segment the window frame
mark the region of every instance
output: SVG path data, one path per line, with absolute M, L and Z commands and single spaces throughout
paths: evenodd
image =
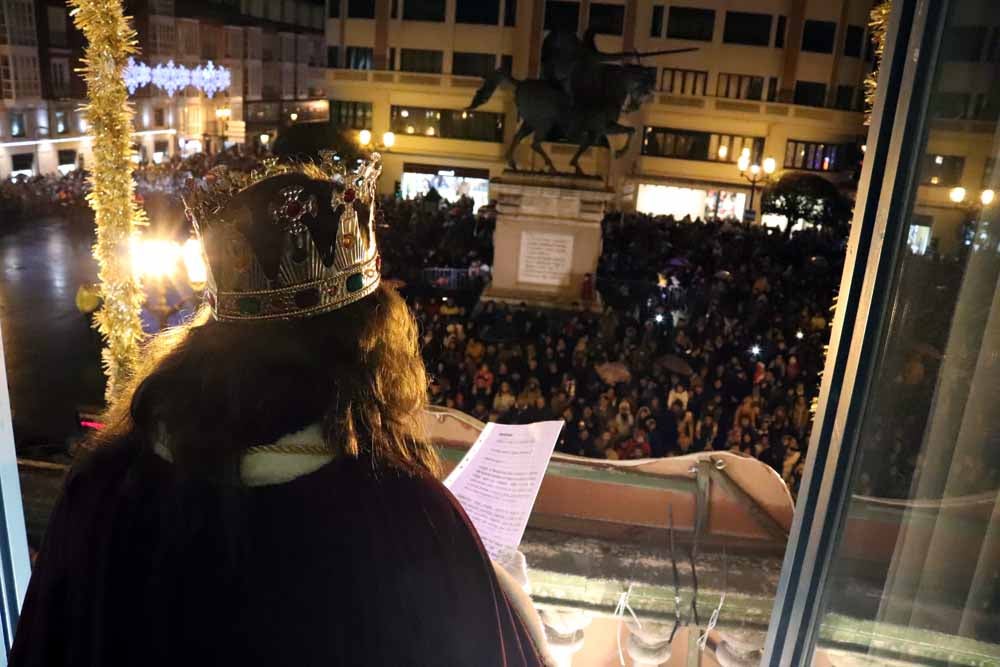
M 715 37 L 715 32 L 716 10 L 697 7 L 670 5 L 666 23 L 666 37 L 670 39 L 679 39 L 691 41 L 713 42 Z M 694 16 L 699 15 L 705 17 L 710 14 L 711 16 L 711 29 L 706 36 L 686 36 L 673 31 L 671 27 L 674 23 L 675 11 L 684 12 L 689 12 L 688 20 L 692 20 Z M 678 19 L 679 22 L 685 19 Z M 681 28 L 678 24 L 677 29 Z
M 892 7 L 880 75 L 859 185 L 848 247 L 852 248 L 845 265 L 803 477 L 767 634 L 762 665 L 811 664 L 824 609 L 822 602 L 848 507 L 862 421 L 880 354 L 880 345 L 890 318 L 898 273 L 897 257 L 906 250 L 910 208 L 927 114 L 928 101 L 947 3 L 922 3 L 918 0 L 896 0 Z
M 748 46 L 769 47 L 771 39 L 771 32 L 774 22 L 774 18 L 772 14 L 760 12 L 753 12 L 726 10 L 724 17 L 723 32 L 722 42 L 725 44 Z M 758 36 L 756 40 L 745 40 L 737 39 L 738 35 L 730 34 L 738 29 L 734 26 L 739 25 L 739 21 L 734 19 L 737 15 L 743 18 L 744 22 L 749 17 L 755 17 L 755 20 L 761 20 L 762 16 L 767 18 L 767 27 L 762 36 Z M 733 29 L 730 28 L 730 17 L 734 17 Z

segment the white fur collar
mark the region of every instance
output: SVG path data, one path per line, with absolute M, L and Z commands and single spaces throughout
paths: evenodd
M 244 456 L 241 462 L 241 477 L 245 485 L 252 487 L 274 485 L 288 482 L 315 471 L 333 460 L 333 454 L 304 454 L 255 451 Z M 276 441 L 275 445 L 324 445 L 320 424 L 313 424 L 300 431 L 286 435 Z M 172 462 L 173 458 L 169 448 L 162 437 L 154 445 L 154 451 L 165 460 Z

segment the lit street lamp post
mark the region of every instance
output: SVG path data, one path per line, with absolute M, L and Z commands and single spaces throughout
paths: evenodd
M 394 133 L 390 131 L 383 133 L 380 143 L 373 143 L 373 135 L 371 130 L 363 129 L 358 132 L 358 143 L 363 148 L 374 151 L 388 151 L 394 146 L 396 138 Z
M 177 275 L 179 266 L 183 264 L 186 280 L 195 293 L 204 289 L 207 278 L 207 272 L 202 253 L 201 242 L 192 237 L 182 244 L 172 240 L 135 237 L 131 245 L 131 253 L 133 268 L 136 275 L 144 278 L 147 285 L 152 288 L 153 293 L 147 300 L 146 309 L 157 318 L 158 330 L 164 330 L 169 324 L 169 318 L 181 310 L 189 299 L 183 299 L 172 306 L 167 301 L 167 283 Z
M 952 187 L 948 194 L 950 201 L 967 214 L 962 224 L 962 246 L 966 247 L 976 243 L 975 237 L 983 209 L 992 205 L 995 199 L 996 193 L 991 189 L 984 189 L 979 194 L 978 201 L 967 199 L 968 192 L 963 186 Z M 988 238 L 988 234 L 985 230 L 981 232 L 984 240 Z
M 745 218 L 749 215 L 752 222 L 756 215 L 753 208 L 755 195 L 758 183 L 769 181 L 776 168 L 776 163 L 773 157 L 766 157 L 761 164 L 751 164 L 750 152 L 749 148 L 744 148 L 737 162 L 740 175 L 751 184 L 751 191 L 748 205 L 745 212 Z

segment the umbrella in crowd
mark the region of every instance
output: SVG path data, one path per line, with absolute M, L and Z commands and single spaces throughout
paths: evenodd
M 631 373 L 622 362 L 606 362 L 595 367 L 595 370 L 601 379 L 607 384 L 612 386 L 621 383 L 627 383 L 631 381 Z
M 671 372 L 686 376 L 690 376 L 693 372 L 692 367 L 686 361 L 675 355 L 669 354 L 660 358 L 657 363 L 662 367 Z

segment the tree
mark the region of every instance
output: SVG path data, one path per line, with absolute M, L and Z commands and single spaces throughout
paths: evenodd
M 845 233 L 852 213 L 852 203 L 829 181 L 814 174 L 798 172 L 789 172 L 763 193 L 761 207 L 763 213 L 781 215 L 788 219 L 784 232 L 786 238 L 790 236 L 792 227 L 801 219 L 823 227 L 835 233 Z

